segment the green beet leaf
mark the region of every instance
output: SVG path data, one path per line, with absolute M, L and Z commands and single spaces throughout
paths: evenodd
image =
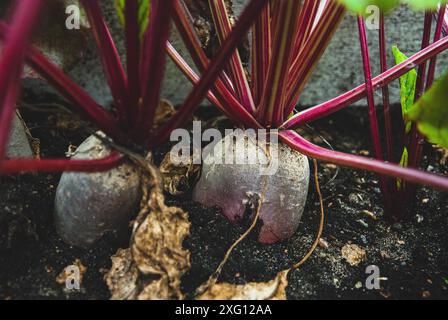
M 405 129 L 406 133 L 410 132 L 412 124 L 410 120 L 406 120 L 406 115 L 410 108 L 414 105 L 416 85 L 417 79 L 417 70 L 413 69 L 401 77 L 400 78 L 400 93 L 402 112 L 403 118 L 405 122 Z M 396 64 L 400 64 L 409 58 L 401 52 L 395 45 L 392 49 L 395 58 Z
M 139 21 L 140 31 L 140 37 L 144 37 L 143 36 L 147 29 L 149 25 L 150 2 L 150 0 L 139 0 L 138 21 Z M 115 5 L 119 19 L 123 26 L 125 25 L 125 8 L 126 0 L 115 0 Z
M 409 153 L 407 148 L 405 146 L 400 162 L 400 166 L 405 168 L 408 167 L 409 161 Z M 403 182 L 401 179 L 397 179 L 397 189 L 400 190 L 403 186 L 404 183 Z
M 439 2 L 446 3 L 446 0 L 442 1 L 438 0 L 391 0 L 338 0 L 343 4 L 350 10 L 362 14 L 366 14 L 366 8 L 371 5 L 377 6 L 381 11 L 386 12 L 397 6 L 400 2 L 403 3 L 409 4 L 413 9 L 418 10 L 436 9 Z
M 448 72 L 432 86 L 406 114 L 407 118 L 417 123 L 418 128 L 421 133 L 426 136 L 431 143 L 437 144 L 445 148 L 448 148 Z

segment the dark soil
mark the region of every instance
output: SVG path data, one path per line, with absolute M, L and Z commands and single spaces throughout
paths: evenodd
M 425 187 L 420 188 L 408 220 L 391 226 L 386 220 L 383 212 L 377 178 L 372 174 L 329 166 L 321 163 L 319 167 L 319 176 L 325 203 L 326 222 L 323 236 L 329 247 L 320 246 L 306 264 L 290 275 L 287 291 L 289 299 L 382 299 L 423 298 L 448 299 L 448 198 L 446 194 Z M 111 266 L 110 257 L 120 247 L 126 247 L 127 243 L 106 237 L 94 248 L 87 250 L 70 247 L 60 240 L 53 227 L 53 200 L 60 174 L 31 174 L 19 176 L 0 177 L 0 299 L 106 299 L 110 296 L 103 280 L 104 272 Z M 224 269 L 220 281 L 239 283 L 270 280 L 280 271 L 300 260 L 314 241 L 318 227 L 320 207 L 314 183 L 311 184 L 308 202 L 299 228 L 295 236 L 287 242 L 269 246 L 258 245 L 255 235 L 250 236 L 235 250 Z M 228 248 L 244 230 L 230 225 L 217 208 L 205 208 L 191 201 L 189 195 L 166 200 L 171 204 L 180 206 L 189 212 L 192 224 L 190 237 L 184 243 L 192 254 L 192 268 L 183 280 L 184 291 L 190 294 L 214 271 Z M 337 150 L 364 154 L 369 148 L 368 125 L 362 109 L 341 112 L 334 116 L 313 124 L 313 128 L 306 128 L 304 133 L 317 143 L 325 145 L 325 139 Z M 22 108 L 22 112 L 34 137 L 41 139 L 42 157 L 63 157 L 70 144 L 77 145 L 88 135 L 77 130 L 85 125 L 62 113 L 48 113 Z M 87 267 L 80 291 L 69 291 L 55 280 L 65 267 L 72 264 L 77 258 Z M 350 266 L 342 256 L 340 248 L 349 243 L 356 244 L 366 250 L 366 259 L 356 266 Z M 367 265 L 377 265 L 384 280 L 379 291 L 365 289 L 366 269 Z M 447 174 L 448 168 L 440 164 L 440 155 L 430 146 L 424 163 L 431 171 Z M 378 219 L 365 214 L 363 209 L 373 213 Z

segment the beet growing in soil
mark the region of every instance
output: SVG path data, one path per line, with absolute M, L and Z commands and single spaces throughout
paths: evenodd
M 448 195 L 424 187 L 420 189 L 409 221 L 391 226 L 385 222 L 382 212 L 378 182 L 373 174 L 343 169 L 319 163 L 319 176 L 325 203 L 326 220 L 322 243 L 307 263 L 289 276 L 288 299 L 345 298 L 377 299 L 394 298 L 448 298 L 448 255 L 446 227 L 448 223 Z M 60 178 L 58 174 L 40 174 L 15 177 L 1 177 L 0 186 L 0 299 L 39 298 L 78 299 L 108 299 L 110 294 L 103 280 L 104 272 L 111 266 L 110 257 L 120 247 L 127 247 L 128 239 L 116 239 L 107 236 L 94 248 L 87 250 L 73 248 L 65 244 L 56 234 L 53 218 L 55 189 Z M 289 241 L 269 246 L 258 244 L 256 231 L 234 251 L 224 269 L 220 280 L 233 283 L 270 280 L 281 270 L 300 260 L 314 240 L 319 220 L 319 203 L 314 184 L 311 179 L 308 201 L 297 232 Z M 217 208 L 209 209 L 191 201 L 191 193 L 180 197 L 168 197 L 167 204 L 180 206 L 190 214 L 191 233 L 183 245 L 192 252 L 192 269 L 183 279 L 183 289 L 190 295 L 216 268 L 228 248 L 246 229 L 233 227 Z M 337 150 L 364 154 L 371 148 L 364 111 L 353 109 L 339 113 L 303 130 L 313 142 L 324 145 L 326 140 Z M 85 125 L 61 113 L 44 113 L 22 108 L 22 112 L 34 136 L 40 139 L 43 156 L 63 156 L 70 144 L 78 145 L 89 135 L 73 129 Z M 62 270 L 77 259 L 87 268 L 80 291 L 68 291 L 55 280 Z M 382 277 L 388 278 L 381 285 L 381 290 L 369 290 L 365 289 L 366 267 L 373 264 L 379 266 Z M 366 258 L 356 266 L 351 266 L 342 256 L 341 249 L 349 243 L 359 245 L 366 253 Z M 429 156 L 423 164 L 435 172 L 447 174 L 448 166 L 440 164 L 443 156 L 429 146 Z M 157 154 L 158 162 L 170 147 L 165 145 Z

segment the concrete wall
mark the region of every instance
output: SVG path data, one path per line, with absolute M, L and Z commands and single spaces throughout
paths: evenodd
M 332 98 L 364 82 L 363 76 L 362 60 L 358 36 L 356 17 L 351 14 L 347 14 L 309 82 L 300 101 L 300 105 L 309 106 L 314 105 Z M 406 6 L 402 6 L 386 17 L 386 29 L 389 53 L 388 61 L 390 66 L 394 64 L 394 59 L 391 53 L 391 46 L 396 45 L 409 56 L 418 51 L 421 45 L 421 40 L 423 24 L 423 13 L 415 13 Z M 190 86 L 185 85 L 180 76 L 170 66 L 168 84 L 165 88 L 165 96 L 176 102 L 180 102 Z M 378 31 L 368 30 L 368 35 L 373 72 L 374 76 L 380 73 L 379 62 Z M 392 101 L 399 103 L 399 90 L 398 81 L 390 87 Z M 241 12 L 246 0 L 234 0 L 236 12 Z M 439 73 L 448 60 L 448 54 L 443 54 L 439 60 Z M 381 103 L 380 91 L 376 95 L 378 103 Z M 366 101 L 359 101 L 357 105 L 366 105 Z
M 332 98 L 364 82 L 363 75 L 362 62 L 359 44 L 356 19 L 353 15 L 347 14 L 309 83 L 300 101 L 300 105 L 311 106 Z M 389 52 L 392 45 L 396 44 L 406 54 L 411 55 L 419 50 L 423 23 L 423 13 L 416 13 L 405 7 L 400 7 L 386 18 Z M 95 45 L 90 41 L 87 45 L 87 51 L 84 59 L 78 66 L 71 71 L 71 76 L 91 93 L 101 104 L 106 105 L 111 102 L 110 93 L 103 75 L 101 64 L 97 55 Z M 178 69 L 169 61 L 167 67 L 165 83 L 162 95 L 176 104 L 180 105 L 192 87 Z M 108 21 L 111 27 L 120 51 L 124 57 L 123 38 L 123 31 L 116 18 L 116 13 L 111 1 L 101 2 Z M 368 31 L 374 76 L 379 73 L 379 56 L 377 31 Z M 184 56 L 188 57 L 185 49 L 175 32 L 173 32 L 172 41 Z M 398 82 L 391 86 L 392 102 L 399 102 L 399 93 Z M 248 0 L 233 0 L 237 14 Z M 439 60 L 439 65 L 447 63 L 447 55 L 443 54 Z M 390 52 L 389 55 L 389 65 L 393 65 L 394 60 Z M 357 105 L 365 105 L 366 101 L 359 101 Z M 378 92 L 377 97 L 381 98 Z M 379 104 L 382 99 L 378 99 Z
M 356 18 L 351 15 L 347 15 L 322 59 L 304 93 L 301 104 L 306 105 L 312 105 L 332 98 L 362 83 L 364 79 Z M 389 67 L 394 65 L 394 60 L 391 50 L 392 45 L 396 45 L 409 57 L 420 50 L 423 25 L 423 13 L 416 13 L 405 7 L 401 7 L 386 18 L 386 29 L 388 49 L 388 61 Z M 373 75 L 378 75 L 380 71 L 380 66 L 378 40 L 378 32 L 368 30 L 368 36 Z M 390 88 L 392 102 L 400 102 L 398 80 Z M 442 54 L 439 60 L 438 73 L 446 69 L 448 54 Z M 377 101 L 381 102 L 381 96 L 377 91 Z M 357 104 L 367 104 L 364 100 Z

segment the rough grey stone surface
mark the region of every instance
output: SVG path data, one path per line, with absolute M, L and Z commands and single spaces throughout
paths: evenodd
M 119 232 L 127 229 L 130 220 L 137 212 L 141 196 L 139 173 L 130 165 L 125 163 L 120 166 L 109 171 L 101 173 L 63 173 L 57 189 L 55 203 L 55 222 L 58 233 L 67 243 L 82 247 L 88 247 L 93 244 L 107 232 Z M 110 154 L 110 149 L 103 144 L 96 136 L 91 136 L 79 146 L 73 159 L 95 159 L 102 158 Z
M 6 158 L 33 158 L 34 155 L 29 143 L 25 128 L 20 118 L 17 113 L 15 113 L 13 119 L 6 151 Z
M 208 206 L 217 206 L 221 208 L 224 214 L 230 221 L 237 223 L 247 217 L 243 217 L 247 208 L 257 204 L 257 199 L 263 199 L 260 210 L 260 218 L 263 223 L 259 235 L 259 241 L 263 243 L 272 243 L 287 239 L 295 232 L 299 224 L 307 198 L 310 171 L 307 157 L 282 144 L 271 143 L 269 150 L 270 158 L 268 158 L 264 144 L 259 145 L 244 131 L 235 131 L 234 135 L 228 135 L 216 144 L 203 162 L 201 177 L 194 190 L 193 200 Z M 273 166 L 271 170 L 265 171 L 270 160 Z M 234 161 L 226 161 L 230 155 L 235 155 Z
M 362 59 L 358 34 L 357 18 L 351 14 L 347 14 L 336 32 L 332 41 L 327 49 L 304 91 L 299 104 L 305 106 L 312 106 L 333 98 L 363 83 L 364 79 Z M 388 51 L 388 62 L 389 66 L 395 65 L 391 46 L 396 45 L 409 57 L 420 50 L 423 27 L 424 13 L 412 11 L 408 6 L 400 6 L 388 15 L 385 20 Z M 373 75 L 380 75 L 380 68 L 378 38 L 378 30 L 367 30 Z M 391 101 L 398 104 L 400 91 L 398 81 L 390 85 Z M 438 65 L 438 74 L 445 70 L 448 60 L 448 53 L 439 56 Z M 233 0 L 237 12 L 241 12 L 247 0 Z M 376 91 L 376 101 L 381 104 L 381 91 Z M 361 99 L 356 105 L 367 105 L 366 101 Z
M 79 84 L 83 87 L 102 105 L 107 107 L 111 105 L 112 101 L 111 93 L 104 75 L 103 67 L 99 58 L 96 46 L 93 41 L 89 41 L 85 56 L 80 63 L 70 72 L 70 76 Z M 169 100 L 176 105 L 181 104 L 192 87 L 189 82 L 178 69 L 174 63 L 167 57 L 166 75 L 162 89 L 162 97 Z M 122 58 L 123 64 L 126 61 L 124 35 L 123 28 L 118 20 L 113 1 L 106 1 L 102 3 L 102 9 L 112 33 L 119 52 Z M 170 40 L 183 57 L 189 61 L 190 65 L 193 65 L 184 46 L 177 33 L 173 29 Z

